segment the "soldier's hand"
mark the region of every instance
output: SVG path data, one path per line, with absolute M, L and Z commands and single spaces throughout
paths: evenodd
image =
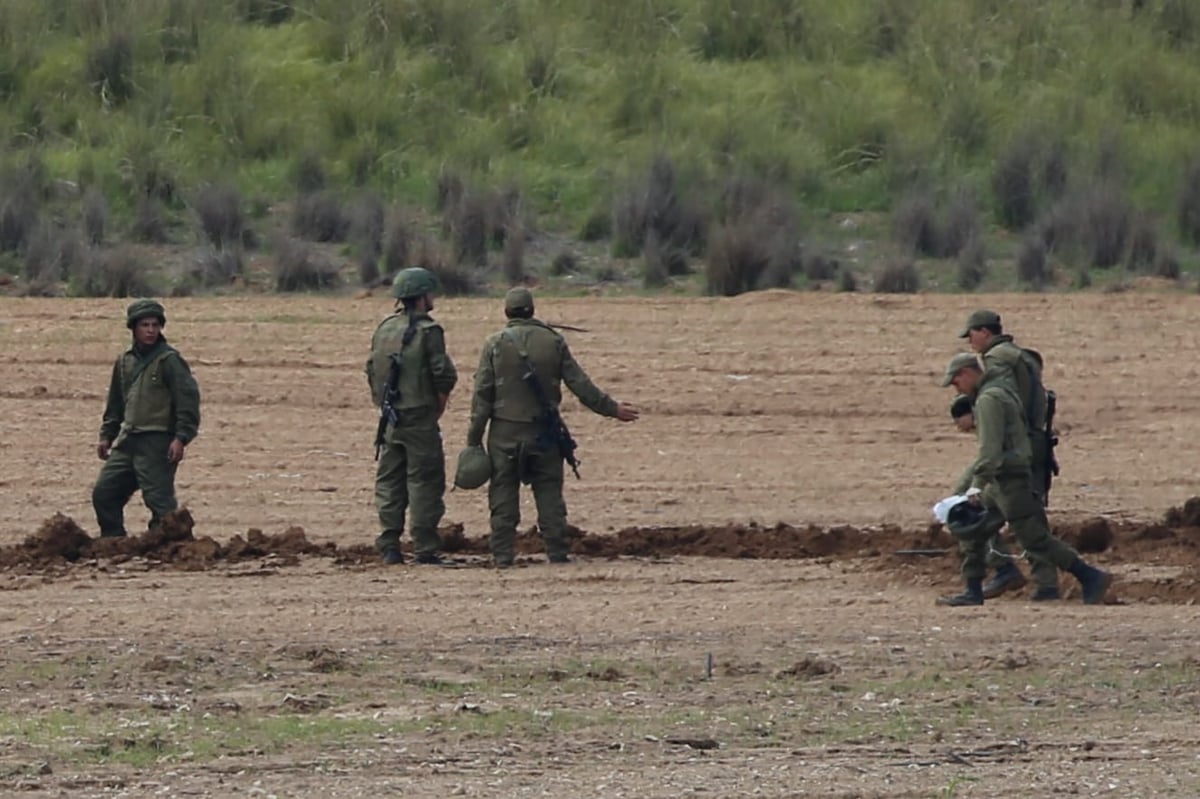
M 618 405 L 616 418 L 623 422 L 629 422 L 636 421 L 640 415 L 638 409 L 632 404 L 625 402 L 619 402 Z
M 185 446 L 183 442 L 176 438 L 171 441 L 168 448 L 168 459 L 170 463 L 177 464 L 181 462 L 184 457 L 185 450 Z
M 108 459 L 111 451 L 111 442 L 102 438 L 96 445 L 97 456 L 103 461 Z

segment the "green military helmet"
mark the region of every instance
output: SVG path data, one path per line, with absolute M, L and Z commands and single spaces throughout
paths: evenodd
M 428 270 L 420 267 L 411 267 L 399 271 L 394 278 L 391 292 L 392 296 L 398 299 L 411 299 L 438 292 L 440 288 L 439 282 L 436 276 Z
M 141 319 L 153 316 L 158 318 L 161 325 L 165 326 L 166 320 L 164 307 L 158 301 L 147 298 L 142 298 L 134 301 L 127 307 L 127 327 L 132 330 Z
M 471 490 L 481 487 L 490 479 L 492 472 L 491 458 L 481 445 L 474 445 L 464 448 L 458 456 L 454 482 L 455 487 Z
M 983 506 L 964 500 L 950 509 L 947 518 L 946 525 L 950 532 L 958 538 L 965 539 L 984 539 L 989 538 L 997 533 L 1003 525 L 1004 521 L 1001 517 Z

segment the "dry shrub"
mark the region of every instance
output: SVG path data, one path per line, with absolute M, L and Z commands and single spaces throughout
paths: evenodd
M 353 245 L 357 259 L 360 281 L 365 287 L 375 283 L 379 277 L 379 261 L 383 251 L 383 242 L 385 230 L 385 210 L 383 202 L 379 196 L 372 192 L 363 192 L 354 205 L 351 212 L 349 238 Z
M 407 216 L 401 213 L 397 213 L 393 217 L 387 233 L 383 251 L 383 276 L 394 276 L 396 272 L 408 266 L 413 235 L 411 221 Z
M 613 217 L 610 212 L 597 210 L 588 215 L 577 237 L 583 242 L 593 242 L 609 238 L 612 234 L 613 224 Z
M 81 204 L 81 221 L 84 233 L 91 245 L 99 245 L 104 242 L 109 216 L 108 205 L 102 192 L 95 188 L 90 188 L 84 194 Z
M 578 258 L 574 252 L 564 249 L 556 254 L 552 260 L 550 271 L 553 276 L 559 277 L 575 273 L 578 269 Z
M 987 277 L 988 269 L 986 250 L 982 237 L 977 235 L 959 252 L 956 275 L 958 287 L 965 291 L 973 291 L 979 288 Z
M 875 291 L 879 293 L 916 293 L 920 290 L 921 282 L 919 273 L 914 263 L 908 259 L 889 263 L 883 267 L 876 277 L 875 282 Z
M 898 243 L 908 251 L 931 255 L 935 255 L 940 247 L 935 205 L 929 197 L 917 194 L 910 194 L 900 201 L 893 213 L 893 230 Z
M 0 251 L 16 252 L 22 249 L 28 240 L 38 230 L 41 202 L 42 198 L 32 177 L 26 170 L 8 170 L 0 178 Z
M 852 270 L 847 269 L 843 269 L 840 274 L 838 286 L 838 290 L 842 292 L 855 292 L 859 289 L 857 279 Z
M 424 268 L 433 273 L 438 279 L 441 289 L 440 293 L 445 296 L 467 296 L 477 293 L 478 287 L 475 275 L 466 267 L 448 257 L 445 251 L 434 242 L 427 237 L 420 240 L 412 266 Z
M 670 273 L 666 260 L 665 247 L 658 242 L 657 234 L 650 232 L 643 248 L 643 286 L 648 289 L 661 288 L 669 283 Z
M 526 240 L 526 232 L 523 226 L 518 224 L 510 227 L 505 236 L 502 263 L 502 270 L 505 278 L 510 286 L 515 286 L 523 283 L 525 279 L 524 256 Z
M 134 216 L 130 231 L 130 236 L 134 241 L 151 244 L 162 244 L 168 241 L 167 227 L 161 202 L 156 198 L 150 195 L 140 195 L 134 211 Z
M 980 224 L 978 212 L 974 201 L 969 194 L 959 190 L 942 206 L 937 206 L 930 197 L 919 193 L 910 194 L 898 206 L 893 216 L 893 222 L 897 241 L 910 252 L 936 258 L 947 258 L 957 256 L 969 242 L 980 235 Z
M 735 174 L 724 181 L 718 202 L 717 215 L 719 225 L 712 236 L 706 257 L 707 288 L 710 293 L 730 296 L 755 289 L 790 287 L 795 274 L 803 269 L 802 249 L 796 208 L 786 194 L 758 178 Z
M 31 287 L 38 287 L 38 294 L 46 294 L 45 289 L 86 269 L 93 254 L 78 231 L 60 229 L 48 223 L 42 223 L 30 237 L 25 248 L 22 267 L 24 276 Z
M 837 279 L 841 271 L 841 265 L 838 259 L 820 252 L 805 252 L 802 258 L 802 270 L 807 280 L 811 282 L 821 282 Z
M 273 273 L 276 291 L 282 292 L 317 291 L 335 287 L 338 281 L 338 272 L 336 266 L 313 246 L 297 239 L 280 235 L 275 238 Z
M 1182 184 L 1177 203 L 1177 217 L 1180 234 L 1184 241 L 1193 246 L 1200 246 L 1200 156 L 1185 169 L 1182 179 Z
M 503 248 L 510 229 L 525 229 L 520 192 L 513 188 L 498 191 L 458 184 L 450 181 L 444 191 L 446 204 L 442 210 L 442 230 L 452 242 L 455 260 L 461 263 L 482 267 L 488 264 L 488 252 L 492 247 Z M 444 194 L 439 189 L 439 199 Z
M 82 263 L 76 273 L 71 276 L 73 294 L 90 297 L 126 297 L 153 296 L 158 293 L 150 280 L 150 266 L 146 258 L 131 247 L 118 247 L 100 253 Z
M 1143 272 L 1152 270 L 1155 265 L 1159 255 L 1159 246 L 1158 233 L 1153 221 L 1143 214 L 1138 214 L 1134 220 L 1129 238 L 1129 247 L 1125 262 L 1128 270 Z
M 1038 144 L 1031 134 L 1023 134 L 1014 139 L 999 160 L 992 175 L 992 188 L 998 220 L 1008 230 L 1022 230 L 1035 219 L 1036 211 L 1034 180 L 1034 172 L 1038 154 Z
M 293 235 L 298 238 L 319 242 L 344 242 L 350 229 L 351 220 L 344 210 L 340 199 L 332 192 L 322 190 L 301 195 L 296 201 L 291 220 L 291 227 Z
M 1048 257 L 1047 247 L 1042 238 L 1035 236 L 1029 236 L 1022 242 L 1016 261 L 1018 280 L 1039 291 L 1046 286 L 1052 279 L 1052 271 Z
M 1121 191 L 1110 183 L 1080 194 L 1082 222 L 1081 233 L 1083 238 L 1081 243 L 1089 254 L 1091 264 L 1099 268 L 1109 268 L 1121 262 L 1129 236 L 1133 212 L 1132 206 Z
M 653 232 L 661 245 L 698 255 L 704 250 L 708 224 L 707 217 L 699 200 L 681 194 L 674 165 L 667 155 L 659 155 L 652 162 L 645 178 L 635 183 L 619 194 L 615 201 L 612 220 L 613 238 L 612 252 L 615 257 L 635 257 L 641 253 L 649 234 Z
M 327 175 L 319 154 L 311 150 L 307 150 L 297 158 L 292 170 L 292 181 L 297 192 L 302 195 L 314 193 L 325 189 L 327 185 Z
M 1152 274 L 1157 277 L 1176 281 L 1182 279 L 1182 267 L 1176 254 L 1171 250 L 1164 248 L 1160 248 L 1156 255 L 1152 269 Z
M 761 277 L 770 262 L 770 254 L 757 227 L 749 222 L 721 225 L 713 232 L 706 256 L 706 280 L 708 293 L 727 296 L 734 296 L 757 288 Z
M 204 250 L 195 254 L 188 265 L 184 284 L 189 288 L 203 289 L 230 285 L 235 279 L 243 274 L 244 266 L 242 251 L 237 246 L 221 250 L 212 248 Z
M 229 184 L 216 184 L 202 187 L 196 195 L 194 206 L 202 231 L 209 242 L 217 249 L 241 245 L 245 224 L 242 194 L 237 188 Z
M 465 182 L 459 174 L 451 170 L 443 168 L 439 173 L 436 185 L 435 209 L 442 214 L 459 202 L 465 190 Z

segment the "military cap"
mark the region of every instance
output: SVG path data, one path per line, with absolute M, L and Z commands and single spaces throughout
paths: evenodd
M 972 312 L 968 318 L 965 326 L 959 337 L 964 338 L 968 337 L 970 330 L 990 326 L 1001 327 L 1001 318 L 999 314 L 994 311 L 986 309 L 983 309 Z
M 508 291 L 505 297 L 505 310 L 511 312 L 534 308 L 534 302 L 532 293 L 529 289 L 522 287 L 514 287 Z
M 147 298 L 142 298 L 134 301 L 127 307 L 127 327 L 132 330 L 142 318 L 157 317 L 162 325 L 166 323 L 164 307 L 158 301 Z
M 950 386 L 953 380 L 963 368 L 972 367 L 977 370 L 981 370 L 977 356 L 972 353 L 959 353 L 950 360 L 941 384 L 944 387 Z
M 957 419 L 967 415 L 973 413 L 973 404 L 971 399 L 968 395 L 960 394 L 955 397 L 950 407 L 950 414 L 953 419 Z

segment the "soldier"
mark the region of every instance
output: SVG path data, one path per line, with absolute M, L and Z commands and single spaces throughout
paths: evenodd
M 1030 448 L 1020 403 L 1010 382 L 997 371 L 984 371 L 973 353 L 960 353 L 950 361 L 941 385 L 955 387 L 959 393 L 972 397 L 979 448 L 978 456 L 969 469 L 971 488 L 979 492 L 970 502 L 978 506 L 995 506 L 1027 553 L 1035 560 L 1049 563 L 1074 575 L 1080 582 L 1085 604 L 1102 603 L 1112 579 L 1110 574 L 1088 565 L 1067 545 L 1051 534 L 1043 505 L 1030 484 Z M 939 603 L 952 606 L 981 605 L 984 601 L 982 581 L 985 572 L 987 538 L 999 530 L 996 524 L 964 538 L 962 572 L 966 587 L 963 593 L 938 599 Z
M 376 440 L 378 465 L 375 486 L 375 500 L 382 532 L 374 542 L 385 564 L 403 564 L 400 541 L 409 508 L 415 559 L 418 564 L 442 564 L 439 552 L 441 544 L 437 529 L 444 514 L 445 464 L 439 420 L 457 381 L 457 370 L 446 351 L 443 328 L 430 317 L 439 286 L 436 276 L 422 268 L 408 268 L 396 273 L 391 294 L 397 301 L 395 311 L 381 322 L 374 333 L 365 369 L 374 404 L 383 411 Z
M 178 508 L 173 481 L 188 444 L 197 436 L 200 419 L 200 392 L 186 361 L 166 340 L 162 332 L 166 322 L 164 306 L 152 299 L 139 299 L 127 306 L 126 323 L 132 334 L 132 346 L 115 361 L 96 449 L 103 464 L 91 494 L 101 537 L 125 537 L 124 508 L 135 491 L 141 490 L 144 502 L 151 512 L 150 527 L 159 525 L 164 515 Z
M 1041 378 L 1043 363 L 1040 353 L 1017 346 L 1012 336 L 1003 333 L 1001 318 L 996 312 L 987 309 L 974 311 L 968 318 L 960 337 L 968 339 L 971 348 L 981 356 L 985 371 L 996 371 L 1011 381 L 1021 404 L 1032 453 L 1031 469 L 1033 489 L 1045 506 L 1048 502 L 1049 453 L 1045 436 L 1047 397 Z M 997 539 L 994 551 L 989 553 L 988 564 L 996 568 L 995 576 L 984 584 L 985 598 L 993 598 L 1008 591 L 1021 589 L 1028 582 L 1020 569 L 1010 557 L 1003 543 Z M 1051 601 L 1059 599 L 1058 573 L 1049 564 L 1032 561 L 1031 570 L 1036 586 L 1031 598 L 1035 601 Z
M 563 454 L 555 448 L 539 448 L 539 419 L 544 410 L 533 388 L 523 378 L 532 367 L 546 400 L 556 409 L 560 403 L 562 382 L 593 412 L 625 422 L 635 421 L 640 414 L 633 405 L 615 400 L 594 385 L 572 355 L 562 335 L 534 317 L 534 300 L 528 288 L 514 288 L 505 295 L 505 313 L 508 321 L 504 329 L 485 341 L 476 373 L 471 419 L 467 439 L 468 446 L 481 446 L 486 429 L 492 468 L 489 489 L 491 521 L 490 547 L 497 568 L 513 564 L 516 528 L 520 521 L 519 483 L 531 485 L 538 513 L 538 525 L 550 563 L 569 563 L 563 483 L 564 479 Z

